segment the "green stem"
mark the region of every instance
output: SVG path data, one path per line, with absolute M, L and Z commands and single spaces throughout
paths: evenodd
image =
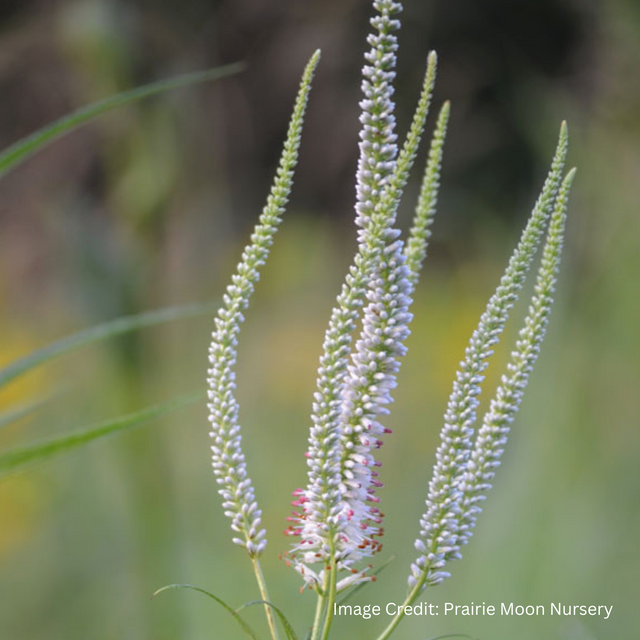
M 266 584 L 262 570 L 259 561 L 255 556 L 251 558 L 262 599 L 266 602 L 270 602 L 270 600 Z M 269 605 L 265 604 L 264 606 L 272 640 L 279 640 L 279 638 L 272 611 Z
M 413 603 L 421 593 L 429 572 L 427 566 L 425 569 L 420 580 L 411 591 L 403 603 L 390 623 L 377 639 L 378 640 L 387 640 L 405 616 L 405 607 L 411 606 Z
M 330 567 L 329 576 L 329 585 L 326 606 L 326 613 L 324 625 L 320 639 L 321 640 L 327 640 L 334 614 L 333 612 L 336 595 L 337 574 L 338 570 L 337 564 L 334 558 Z M 332 549 L 332 556 L 335 555 Z
M 322 592 L 318 591 L 318 598 L 314 620 L 312 630 L 311 636 L 311 640 L 317 640 L 321 629 L 321 623 L 324 612 L 325 599 L 324 596 L 324 591 Z

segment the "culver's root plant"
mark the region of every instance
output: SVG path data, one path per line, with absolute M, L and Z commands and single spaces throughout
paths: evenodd
M 329 639 L 338 594 L 375 579 L 374 558 L 380 550 L 385 523 L 376 491 L 382 486 L 383 472 L 375 454 L 392 432 L 386 421 L 410 328 L 412 298 L 426 254 L 435 212 L 450 104 L 442 105 L 431 143 L 413 224 L 406 239 L 396 227 L 396 214 L 422 139 L 436 76 L 437 56 L 429 54 L 422 90 L 409 131 L 399 146 L 393 101 L 400 2 L 375 0 L 362 81 L 361 122 L 356 198 L 357 251 L 330 316 L 322 347 L 308 441 L 306 486 L 296 489 L 288 531 L 293 544 L 284 557 L 317 600 L 315 616 L 302 636 L 315 640 Z M 549 173 L 527 225 L 499 283 L 471 337 L 453 384 L 430 481 L 424 478 L 425 511 L 416 521 L 415 560 L 407 570 L 406 606 L 413 604 L 426 587 L 434 587 L 450 576 L 449 569 L 469 541 L 502 454 L 547 328 L 562 250 L 568 197 L 575 170 L 564 173 L 568 139 L 564 123 Z M 242 447 L 238 405 L 234 395 L 238 334 L 250 297 L 273 242 L 292 187 L 306 105 L 320 53 L 314 53 L 304 72 L 271 194 L 217 313 L 209 354 L 208 389 L 213 467 L 225 515 L 230 519 L 234 543 L 245 549 L 254 571 L 272 640 L 298 637 L 281 610 L 271 603 L 259 559 L 268 545 L 256 489 L 252 483 Z M 480 423 L 477 415 L 483 375 L 544 238 L 544 245 L 533 296 L 525 322 L 496 393 Z M 405 607 L 401 607 L 377 639 L 390 638 L 403 618 Z M 231 611 L 247 636 L 258 637 L 238 613 L 212 594 L 207 594 Z

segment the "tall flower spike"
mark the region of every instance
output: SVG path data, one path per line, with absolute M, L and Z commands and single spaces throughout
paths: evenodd
M 435 215 L 440 184 L 440 177 L 444 146 L 450 112 L 450 104 L 447 100 L 442 107 L 438 119 L 431 144 L 413 224 L 405 250 L 410 279 L 415 287 L 418 280 L 422 264 L 426 258 L 428 242 L 431 235 L 431 228 Z
M 342 526 L 337 545 L 342 568 L 348 568 L 362 558 L 372 555 L 382 547 L 377 539 L 382 535 L 382 515 L 377 506 L 376 489 L 382 485 L 378 479 L 377 462 L 373 452 L 383 444 L 382 436 L 391 431 L 379 422 L 379 417 L 389 413 L 386 405 L 392 402 L 391 392 L 395 385 L 401 357 L 407 352 L 404 343 L 409 333 L 412 286 L 405 261 L 404 246 L 394 225 L 399 204 L 423 134 L 436 74 L 437 58 L 433 51 L 429 57 L 422 94 L 407 138 L 379 205 L 374 212 L 369 229 L 370 241 L 379 245 L 379 252 L 369 278 L 367 293 L 369 302 L 364 311 L 362 332 L 356 344 L 344 389 L 341 422 L 341 466 Z M 342 584 L 360 579 L 357 574 Z
M 492 486 L 490 482 L 500 461 L 512 423 L 521 403 L 530 374 L 539 354 L 549 320 L 561 258 L 569 193 L 576 172 L 574 168 L 567 175 L 560 190 L 552 216 L 533 298 L 522 330 L 508 366 L 508 373 L 504 376 L 480 428 L 466 471 L 460 480 L 459 489 L 462 496 L 459 536 L 459 544 L 466 544 L 472 535 L 477 517 L 481 510 L 480 504 Z
M 323 580 L 306 565 L 318 562 L 326 563 L 332 556 L 340 515 L 339 493 L 340 471 L 339 427 L 341 399 L 350 350 L 351 338 L 362 303 L 367 279 L 375 253 L 361 237 L 369 225 L 371 215 L 382 195 L 381 188 L 391 175 L 396 155 L 394 104 L 392 100 L 397 43 L 394 33 L 400 25 L 392 16 L 402 8 L 391 0 L 376 0 L 373 5 L 378 14 L 370 21 L 375 31 L 367 37 L 371 50 L 364 55 L 367 63 L 363 70 L 363 93 L 357 187 L 356 222 L 360 228 L 358 251 L 333 309 L 324 340 L 312 410 L 308 455 L 308 480 L 307 489 L 294 492 L 296 500 L 293 504 L 301 509 L 301 513 L 295 513 L 288 534 L 302 536 L 292 555 L 295 567 L 310 584 L 319 584 Z
M 352 562 L 362 557 L 362 552 L 353 553 L 354 548 L 363 542 L 362 529 L 354 536 L 344 529 L 354 529 L 357 518 L 352 517 L 351 506 L 344 503 L 345 475 L 351 475 L 352 471 L 344 466 L 348 456 L 344 455 L 345 440 L 339 437 L 345 428 L 344 398 L 350 393 L 347 388 L 351 374 L 341 386 L 341 393 L 337 396 L 342 402 L 342 417 L 326 439 L 331 459 L 331 475 L 324 476 L 331 481 L 331 489 L 323 494 L 310 484 L 307 490 L 297 492 L 298 500 L 293 504 L 302 507 L 302 513 L 296 514 L 293 520 L 300 525 L 292 531 L 301 535 L 302 540 L 294 554 L 296 568 L 310 584 L 322 583 L 323 572 L 317 573 L 309 566 L 319 562 L 326 563 L 332 552 L 336 554 L 341 569 L 350 569 Z M 437 62 L 437 56 L 433 52 L 429 57 L 425 79 L 419 102 L 408 134 L 397 162 L 393 163 L 393 171 L 386 181 L 384 190 L 371 215 L 367 226 L 359 232 L 359 251 L 360 265 L 367 265 L 364 281 L 372 292 L 375 274 L 381 265 L 393 259 L 386 246 L 397 236 L 397 232 L 392 229 L 400 199 L 421 140 L 434 86 Z M 322 467 L 323 458 L 314 457 L 314 452 L 311 448 L 308 455 L 311 472 Z M 330 527 L 321 528 L 322 521 L 316 520 L 316 514 L 331 511 Z M 396 278 L 401 286 L 404 281 L 403 260 L 401 255 L 396 257 L 399 271 Z M 338 583 L 338 591 L 360 578 L 360 574 L 355 574 Z M 376 484 L 374 480 L 361 487 L 361 494 L 367 495 L 372 486 Z M 322 500 L 316 500 L 317 495 L 321 496 L 325 504 L 331 500 L 331 506 L 322 508 Z M 395 298 L 407 303 L 399 290 Z M 408 318 L 402 318 L 398 309 L 398 319 L 408 322 Z M 401 253 L 402 243 L 393 248 Z M 348 347 L 345 352 L 345 366 L 348 355 Z M 311 441 L 313 445 L 314 431 L 312 427 Z M 375 513 L 375 519 L 379 521 L 379 514 Z M 371 540 L 370 534 L 366 539 Z
M 294 169 L 297 163 L 303 121 L 312 80 L 321 55 L 317 50 L 305 69 L 294 108 L 276 177 L 265 207 L 251 237 L 251 243 L 245 248 L 235 274 L 223 297 L 223 304 L 218 312 L 209 351 L 208 390 L 211 429 L 213 466 L 226 515 L 232 520 L 231 529 L 238 535 L 232 539 L 237 544 L 246 548 L 251 557 L 259 557 L 266 545 L 266 533 L 261 527 L 261 512 L 258 508 L 252 483 L 247 473 L 245 459 L 241 446 L 240 426 L 238 422 L 238 405 L 234 396 L 235 382 L 235 366 L 237 355 L 237 337 L 243 317 L 242 312 L 246 309 L 255 284 L 259 278 L 259 269 L 265 262 L 291 191 Z
M 459 557 L 458 533 L 461 496 L 457 481 L 459 474 L 463 472 L 469 460 L 477 406 L 488 358 L 493 354 L 492 347 L 498 342 L 511 310 L 517 299 L 540 242 L 546 223 L 552 211 L 559 188 L 568 145 L 567 125 L 563 123 L 557 148 L 548 177 L 528 223 L 512 256 L 498 288 L 490 300 L 471 339 L 456 377 L 445 415 L 445 423 L 441 433 L 441 442 L 436 453 L 436 460 L 426 502 L 427 510 L 420 521 L 420 536 L 414 544 L 421 555 L 412 568 L 410 585 L 437 584 L 450 575 L 442 570 L 447 561 Z

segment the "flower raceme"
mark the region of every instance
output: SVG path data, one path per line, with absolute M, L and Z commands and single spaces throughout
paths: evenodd
M 391 174 L 397 154 L 394 109 L 392 99 L 397 41 L 394 33 L 399 25 L 393 16 L 400 7 L 391 2 L 379 2 L 377 8 L 379 12 L 372 21 L 375 31 L 367 38 L 371 49 L 366 55 L 367 64 L 364 69 L 359 162 L 357 176 L 356 223 L 358 227 L 358 250 L 331 315 L 323 346 L 313 407 L 308 454 L 308 484 L 306 490 L 297 490 L 295 506 L 300 507 L 301 514 L 294 514 L 294 524 L 288 531 L 302 539 L 292 557 L 296 568 L 310 584 L 320 585 L 324 579 L 311 569 L 310 565 L 318 563 L 325 565 L 334 558 L 344 519 L 341 486 L 342 481 L 340 444 L 343 395 L 347 377 L 351 339 L 368 285 L 368 280 L 381 248 L 380 234 L 371 228 L 372 216 Z
M 566 220 L 566 214 L 569 194 L 575 174 L 575 168 L 566 175 L 557 198 L 549 229 L 533 298 L 516 346 L 508 366 L 508 373 L 504 375 L 480 429 L 468 463 L 463 472 L 456 475 L 462 500 L 458 529 L 459 544 L 466 544 L 471 536 L 480 509 L 478 505 L 485 497 L 486 492 L 491 488 L 489 482 L 494 476 L 506 443 L 509 430 L 522 399 L 530 374 L 537 359 L 547 327 L 559 270 Z
M 390 17 L 399 7 L 393 3 L 379 2 L 377 6 L 380 14 L 371 21 L 376 32 L 369 37 L 370 50 L 366 55 L 362 90 L 364 94 L 359 168 L 357 176 L 356 222 L 358 226 L 358 251 L 332 314 L 321 358 L 309 440 L 307 489 L 296 489 L 294 506 L 299 507 L 288 533 L 301 537 L 290 557 L 308 584 L 319 587 L 326 579 L 326 564 L 335 561 L 338 569 L 347 571 L 349 575 L 337 584 L 340 590 L 366 577 L 353 569 L 353 563 L 380 550 L 382 515 L 376 506 L 375 488 L 380 485 L 373 451 L 382 444 L 381 436 L 389 432 L 376 418 L 388 412 L 385 405 L 389 403 L 411 318 L 409 308 L 414 281 L 399 233 L 394 227 L 397 209 L 423 134 L 434 85 L 437 59 L 434 53 L 429 56 L 424 84 L 412 124 L 400 154 L 395 161 L 394 106 L 391 100 L 397 42 L 392 32 L 400 25 Z M 438 124 L 427 170 L 429 188 L 438 179 L 449 107 L 447 103 Z M 422 247 L 419 251 L 426 253 L 427 232 L 436 196 L 431 189 L 418 208 L 414 244 Z M 363 315 L 362 332 L 349 362 L 351 338 L 364 299 L 367 303 Z M 412 266 L 421 261 L 413 255 Z M 311 567 L 320 564 L 319 572 Z
M 255 283 L 259 278 L 259 269 L 265 262 L 292 187 L 294 169 L 297 163 L 303 121 L 314 73 L 321 53 L 315 52 L 304 72 L 275 181 L 263 212 L 251 238 L 251 243 L 244 251 L 236 273 L 223 298 L 223 305 L 217 316 L 209 353 L 210 368 L 208 374 L 209 417 L 211 428 L 213 469 L 216 476 L 226 515 L 232 519 L 232 529 L 236 535 L 232 541 L 246 548 L 250 556 L 260 556 L 266 545 L 266 533 L 261 527 L 261 512 L 258 508 L 252 483 L 247 473 L 245 457 L 242 451 L 237 402 L 234 397 L 235 381 L 234 367 L 237 356 L 237 335 Z
M 442 105 L 433 133 L 413 222 L 405 240 L 397 226 L 398 210 L 425 131 L 436 76 L 437 56 L 429 54 L 423 86 L 409 131 L 399 148 L 393 99 L 401 4 L 390 0 L 375 0 L 363 75 L 355 212 L 357 251 L 332 311 L 322 346 L 308 442 L 306 487 L 297 489 L 288 534 L 295 539 L 287 560 L 320 597 L 311 640 L 327 640 L 332 618 L 332 604 L 337 593 L 360 582 L 375 579 L 362 564 L 382 549 L 383 519 L 376 490 L 382 486 L 377 450 L 392 431 L 386 421 L 410 330 L 412 298 L 427 251 L 437 204 L 444 145 L 451 108 L 447 101 Z M 469 540 L 496 469 L 545 334 L 560 262 L 568 199 L 574 171 L 563 177 L 568 145 L 567 126 L 563 123 L 551 168 L 532 213 L 497 288 L 470 339 L 449 400 L 415 548 L 418 554 L 410 569 L 408 607 L 427 585 L 436 585 L 449 575 L 445 565 L 461 556 L 461 548 Z M 266 535 L 242 450 L 237 401 L 234 396 L 237 338 L 245 309 L 268 253 L 290 194 L 311 81 L 320 58 L 317 51 L 305 69 L 276 177 L 265 207 L 217 314 L 210 350 L 209 395 L 213 466 L 226 515 L 231 518 L 235 541 L 251 556 L 264 600 L 269 600 L 257 559 L 266 547 Z M 476 435 L 475 430 L 481 387 L 489 359 L 523 287 L 546 231 L 546 239 L 531 306 L 505 374 Z M 404 615 L 402 608 L 378 640 L 388 638 Z M 273 640 L 278 638 L 270 607 L 265 606 Z
M 558 215 L 563 215 L 569 187 L 566 182 L 558 196 L 567 150 L 567 127 L 563 124 L 558 145 L 549 174 L 532 214 L 495 293 L 491 298 L 470 341 L 456 378 L 446 412 L 427 500 L 427 511 L 420 521 L 421 531 L 415 545 L 421 554 L 411 570 L 410 585 L 440 583 L 449 574 L 440 570 L 448 560 L 458 558 L 460 545 L 468 539 L 473 522 L 471 512 L 476 512 L 480 496 L 470 497 L 469 492 L 477 493 L 480 489 L 479 483 L 470 483 L 471 477 L 477 478 L 476 467 L 494 464 L 487 460 L 482 444 L 489 446 L 486 433 L 481 433 L 474 449 L 473 436 L 481 385 L 493 346 L 497 343 L 524 283 L 548 220 L 553 210 L 552 225 Z M 512 415 L 517 409 L 517 404 L 512 407 Z M 539 344 L 531 346 L 537 352 Z M 553 240 L 550 232 L 548 243 Z M 489 486 L 481 485 L 485 491 Z

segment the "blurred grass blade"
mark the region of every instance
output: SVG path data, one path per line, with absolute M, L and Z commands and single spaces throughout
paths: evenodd
M 53 438 L 0 453 L 0 478 L 9 474 L 20 470 L 30 464 L 46 460 L 54 456 L 88 444 L 103 437 L 134 428 L 176 410 L 193 403 L 205 397 L 203 391 L 183 396 L 166 403 L 149 407 L 134 413 L 119 417 L 70 434 Z
M 171 90 L 208 81 L 220 79 L 240 72 L 244 67 L 244 63 L 236 63 L 225 66 L 181 75 L 149 84 L 114 95 L 84 107 L 44 127 L 11 145 L 0 154 L 0 178 L 29 157 L 39 151 L 51 142 L 75 130 L 87 122 L 108 111 L 127 104 Z
M 29 403 L 16 406 L 0 414 L 0 430 L 22 419 L 39 410 L 43 406 L 61 394 L 54 394 Z
M 299 640 L 292 626 L 282 611 L 274 605 L 268 601 L 262 600 L 254 600 L 256 601 L 251 601 L 244 604 L 235 611 L 238 613 L 242 610 L 251 606 L 258 605 L 265 605 L 271 608 L 277 615 L 285 632 L 287 640 Z
M 339 606 L 343 604 L 350 599 L 362 589 L 371 584 L 372 581 L 359 583 L 355 588 L 347 593 L 337 604 Z M 372 574 L 373 576 L 377 576 L 381 573 L 396 559 L 395 554 L 389 558 L 379 567 Z
M 171 307 L 120 318 L 103 323 L 61 339 L 35 351 L 17 360 L 0 370 L 0 388 L 19 376 L 55 357 L 82 346 L 159 324 L 187 318 L 195 317 L 214 312 L 218 309 L 218 303 L 200 303 L 174 307 Z
M 231 614 L 241 627 L 247 636 L 248 636 L 254 640 L 259 640 L 257 635 L 247 623 L 239 616 L 237 611 L 236 611 L 221 599 L 208 591 L 188 584 L 171 584 L 163 587 L 154 592 L 153 597 L 155 597 L 163 592 L 174 589 L 189 589 L 203 594 L 212 599 L 220 605 Z

